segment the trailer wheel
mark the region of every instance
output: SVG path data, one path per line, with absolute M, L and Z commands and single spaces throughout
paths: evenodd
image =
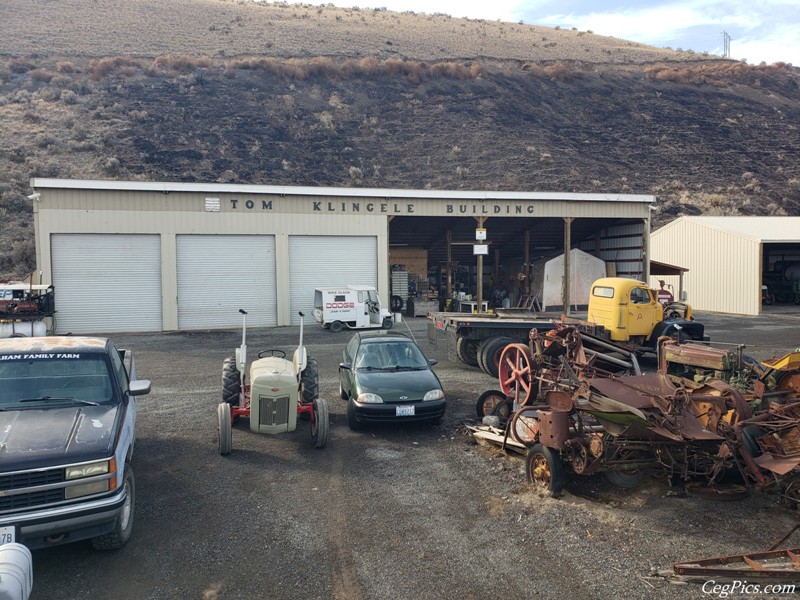
M 477 355 L 478 342 L 461 337 L 456 340 L 456 354 L 460 361 L 471 366 L 478 366 Z
M 323 398 L 315 398 L 313 408 L 313 417 L 311 423 L 311 432 L 313 443 L 315 448 L 324 448 L 327 442 L 329 429 L 329 414 L 327 401 Z
M 230 357 L 225 359 L 223 363 L 222 380 L 223 391 L 222 396 L 222 401 L 232 406 L 238 406 L 240 402 L 241 375 L 236 365 L 236 361 L 235 357 Z
M 560 456 L 553 450 L 541 444 L 536 444 L 528 450 L 526 461 L 526 473 L 528 481 L 538 488 L 546 492 L 552 497 L 559 497 L 563 487 L 563 468 Z
M 113 550 L 121 548 L 126 544 L 131 535 L 133 526 L 135 502 L 135 480 L 133 470 L 127 461 L 124 466 L 124 470 L 123 485 L 126 491 L 126 498 L 121 511 L 115 522 L 113 530 L 106 534 L 96 537 L 91 540 L 92 545 L 95 550 Z
M 481 419 L 485 416 L 494 414 L 494 411 L 497 405 L 507 400 L 505 396 L 500 390 L 488 390 L 481 394 L 476 403 L 476 412 L 479 419 Z
M 301 378 L 302 386 L 302 402 L 306 403 L 311 402 L 318 396 L 319 388 L 318 365 L 317 360 L 308 355 L 306 363 L 306 368 L 303 370 Z
M 392 328 L 393 326 L 394 320 L 390 317 L 385 317 L 382 322 L 382 328 L 387 330 Z
M 499 374 L 499 369 L 500 357 L 503 350 L 508 344 L 515 343 L 512 338 L 503 336 L 491 338 L 484 349 L 483 360 L 484 365 L 483 370 L 492 377 L 497 378 Z
M 338 333 L 342 331 L 343 327 L 343 326 L 342 322 L 337 320 L 337 321 L 332 322 L 330 325 L 330 331 L 333 333 Z
M 230 453 L 232 445 L 232 436 L 231 407 L 227 402 L 223 402 L 218 405 L 218 410 L 219 444 L 219 453 L 224 456 Z

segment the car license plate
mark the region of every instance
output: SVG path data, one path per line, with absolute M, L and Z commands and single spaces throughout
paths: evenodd
M 396 407 L 396 416 L 415 416 L 415 405 L 400 405 Z
M 0 545 L 4 544 L 13 543 L 15 542 L 15 526 L 4 526 L 0 528 Z

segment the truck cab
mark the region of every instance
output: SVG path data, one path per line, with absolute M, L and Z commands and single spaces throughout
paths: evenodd
M 683 303 L 662 304 L 659 300 L 656 291 L 651 289 L 644 283 L 633 279 L 612 277 L 598 279 L 592 284 L 589 301 L 587 320 L 595 325 L 604 327 L 613 341 L 633 343 L 642 346 L 654 347 L 659 336 L 682 336 L 686 339 L 705 340 L 703 325 L 693 320 L 690 305 Z

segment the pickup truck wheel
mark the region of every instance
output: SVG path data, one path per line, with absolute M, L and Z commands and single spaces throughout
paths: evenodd
M 230 453 L 232 446 L 232 434 L 231 409 L 228 403 L 223 402 L 218 405 L 218 410 L 219 446 L 219 453 L 224 456 Z
M 313 413 L 313 419 L 311 425 L 311 433 L 313 442 L 315 448 L 323 448 L 327 443 L 329 428 L 329 412 L 327 402 L 324 398 L 318 398 L 314 400 Z
M 332 322 L 330 325 L 330 331 L 333 333 L 338 333 L 342 331 L 343 327 L 343 326 L 342 322 L 337 320 L 337 321 Z
M 232 406 L 238 406 L 240 401 L 239 397 L 241 381 L 240 372 L 237 367 L 235 357 L 228 357 L 223 361 L 222 381 L 223 391 L 222 396 L 222 400 Z
M 302 402 L 306 403 L 311 402 L 319 396 L 319 386 L 318 365 L 317 360 L 308 355 L 306 367 L 303 371 L 301 379 L 302 383 Z
M 478 342 L 461 337 L 456 340 L 456 354 L 460 361 L 471 366 L 478 366 L 477 355 Z
M 126 493 L 126 498 L 120 513 L 115 522 L 114 529 L 110 532 L 92 539 L 92 546 L 97 550 L 112 550 L 122 548 L 130 538 L 132 530 L 134 517 L 135 499 L 135 480 L 133 470 L 129 463 L 125 462 L 124 469 L 123 486 Z

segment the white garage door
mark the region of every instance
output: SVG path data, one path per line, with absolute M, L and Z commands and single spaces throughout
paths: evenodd
M 314 289 L 320 287 L 334 287 L 346 285 L 369 285 L 377 287 L 377 237 L 371 236 L 289 236 L 291 303 L 292 324 L 299 324 L 298 310 L 304 312 L 306 322 L 313 322 Z
M 80 334 L 114 332 L 162 331 L 161 263 L 160 235 L 53 234 L 51 238 L 51 255 L 56 307 L 57 332 Z
M 275 237 L 250 235 L 177 235 L 178 329 L 228 328 L 241 326 L 240 308 L 248 312 L 248 326 L 277 326 L 275 248 Z

